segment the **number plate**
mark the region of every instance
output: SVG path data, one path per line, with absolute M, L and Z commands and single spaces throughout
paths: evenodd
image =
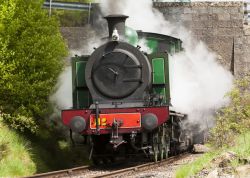
M 118 128 L 140 128 L 141 126 L 141 114 L 139 113 L 113 113 L 109 114 L 101 114 L 99 115 L 98 124 L 100 129 L 109 129 L 111 128 L 113 123 L 115 120 L 121 123 L 121 126 Z M 92 129 L 96 129 L 96 119 L 95 114 L 91 114 L 90 117 L 90 128 Z

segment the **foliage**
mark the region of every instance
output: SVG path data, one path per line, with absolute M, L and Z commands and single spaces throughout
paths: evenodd
M 29 117 L 18 114 L 14 116 L 16 117 L 13 119 L 13 116 L 10 114 L 1 114 L 0 117 L 5 121 L 13 128 L 19 130 L 23 132 L 25 128 L 29 130 L 34 133 L 34 131 L 35 133 L 38 127 L 36 123 L 32 118 L 27 118 Z
M 60 22 L 60 23 L 62 27 L 78 27 L 86 25 L 88 22 L 88 17 L 89 13 L 86 9 L 86 11 L 81 11 L 73 10 L 75 11 L 70 10 L 54 9 L 52 11 L 52 15 L 56 16 Z M 94 1 L 92 0 L 57 0 L 57 2 L 69 2 L 90 3 Z
M 51 94 L 59 74 L 62 70 L 63 64 L 63 59 L 67 53 L 65 44 L 60 34 L 58 22 L 55 18 L 49 18 L 47 12 L 41 9 L 43 1 L 39 0 L 36 1 L 32 0 L 0 0 L 0 110 L 2 113 L 2 118 L 12 126 L 17 129 L 35 131 L 37 121 L 34 121 L 33 118 L 43 118 L 49 111 L 49 105 L 48 96 Z
M 37 134 L 27 133 L 23 134 L 9 127 L 0 119 L 0 177 L 13 177 L 28 176 L 33 174 L 38 173 L 53 171 L 57 170 L 70 168 L 84 165 L 89 164 L 88 160 L 87 147 L 74 147 L 72 148 L 70 143 L 66 141 L 62 137 L 61 133 L 47 129 L 42 128 L 38 130 Z
M 35 163 L 37 168 L 37 173 L 53 171 L 75 167 L 84 165 L 89 164 L 87 149 L 87 146 L 83 146 L 73 147 L 70 142 L 65 140 L 65 136 L 62 136 L 61 132 L 50 129 L 43 129 L 41 128 L 36 135 L 32 134 L 29 135 L 28 138 L 31 142 L 31 146 L 32 148 L 31 152 Z
M 250 88 L 250 76 L 248 75 L 240 80 L 235 81 L 235 86 L 233 90 L 227 94 L 231 100 L 230 104 L 220 110 L 217 114 L 216 120 L 216 124 L 212 131 L 211 140 L 212 145 L 214 149 L 210 152 L 203 155 L 191 164 L 185 165 L 180 167 L 176 172 L 176 177 L 180 178 L 189 177 L 196 174 L 204 168 L 209 169 L 211 160 L 221 153 L 225 151 L 234 151 L 240 158 L 249 157 L 250 155 L 250 131 L 249 133 L 250 125 L 250 96 L 249 92 Z M 232 162 L 232 166 L 236 166 L 240 164 L 237 160 L 236 162 Z
M 31 155 L 29 151 L 30 149 L 30 145 L 28 141 L 14 131 L 10 129 L 0 121 L 0 177 L 7 176 L 12 177 L 16 176 L 20 176 L 31 175 L 36 172 L 36 167 L 32 159 Z
M 83 26 L 87 24 L 88 12 L 84 11 L 78 11 L 60 10 L 54 10 L 53 9 L 52 14 L 56 16 L 60 22 L 60 25 L 63 27 L 78 27 Z
M 178 178 L 192 177 L 203 169 L 205 169 L 209 170 L 211 166 L 212 166 L 211 161 L 218 156 L 227 151 L 231 151 L 235 152 L 239 159 L 237 159 L 233 160 L 230 164 L 232 167 L 236 167 L 242 164 L 239 160 L 243 158 L 248 158 L 250 155 L 250 132 L 248 131 L 243 134 L 239 135 L 235 140 L 235 146 L 230 148 L 226 147 L 213 149 L 209 152 L 204 154 L 193 162 L 188 164 L 184 165 L 177 169 L 175 176 Z
M 233 90 L 226 95 L 229 96 L 231 100 L 230 104 L 226 107 L 221 109 L 222 110 L 218 112 L 216 120 L 216 125 L 215 127 L 212 131 L 212 135 L 211 139 L 214 144 L 215 145 L 219 147 L 228 146 L 232 146 L 234 143 L 235 137 L 239 135 L 240 134 L 244 133 L 250 129 L 250 95 L 249 91 L 250 87 L 250 76 L 247 76 L 242 79 L 238 80 L 235 82 L 235 86 Z
M 247 132 L 243 134 L 238 137 L 237 137 L 236 141 L 237 145 L 234 147 L 229 150 L 231 150 L 235 152 L 240 158 L 249 158 L 250 154 L 250 133 L 248 130 Z

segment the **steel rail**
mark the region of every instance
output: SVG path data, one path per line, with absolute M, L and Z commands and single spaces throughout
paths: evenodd
M 109 173 L 96 175 L 97 176 L 90 176 L 93 178 L 112 177 L 127 174 L 132 173 L 135 171 L 142 171 L 147 170 L 147 169 L 152 167 L 157 166 L 167 165 L 184 158 L 190 155 L 189 153 L 184 153 L 186 154 L 183 154 L 175 156 L 165 159 L 161 161 L 155 162 L 146 163 L 141 165 L 134 166 L 127 168 L 122 169 L 113 171 Z M 75 168 L 62 170 L 45 173 L 37 174 L 30 176 L 22 177 L 25 178 L 46 178 L 65 177 L 76 176 L 80 176 L 86 171 L 91 171 L 92 166 L 80 166 L 82 167 L 77 167 Z M 103 171 L 103 168 L 102 170 L 99 171 Z
M 165 159 L 161 161 L 148 163 L 141 165 L 132 167 L 119 170 L 110 172 L 110 173 L 103 174 L 91 177 L 94 178 L 110 178 L 120 176 L 125 176 L 125 174 L 129 174 L 135 172 L 141 171 L 141 172 L 146 170 L 152 167 L 166 165 L 170 164 L 181 159 L 185 158 L 190 155 L 190 153 L 187 153 L 183 154 L 175 156 Z
M 42 177 L 50 178 L 64 176 L 68 176 L 76 174 L 80 174 L 84 172 L 85 171 L 89 170 L 92 167 L 90 166 L 80 166 L 82 167 L 77 167 L 75 168 L 62 170 L 45 173 L 37 174 L 31 176 L 23 177 L 24 178 L 44 178 Z

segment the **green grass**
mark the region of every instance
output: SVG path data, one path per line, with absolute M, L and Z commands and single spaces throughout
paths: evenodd
M 206 153 L 193 162 L 189 164 L 181 166 L 176 172 L 176 178 L 185 178 L 194 175 L 200 171 L 204 168 L 208 168 L 210 167 L 210 163 L 212 159 L 218 156 L 222 153 L 226 151 L 232 151 L 234 152 L 241 158 L 249 157 L 250 155 L 250 132 L 244 135 L 240 135 L 236 141 L 236 146 L 229 148 L 225 148 L 209 151 L 211 152 Z M 231 166 L 236 167 L 240 165 L 237 158 L 237 160 L 232 161 Z
M 33 160 L 37 166 L 37 173 L 60 170 L 61 169 L 73 168 L 74 167 L 86 165 L 90 163 L 88 160 L 88 150 L 86 146 L 76 147 L 71 146 L 70 142 L 66 141 L 66 136 L 62 135 L 62 131 L 57 131 L 53 129 L 49 128 L 40 128 L 39 134 L 38 132 L 37 135 L 26 135 L 26 137 L 31 143 L 32 151 L 31 149 L 32 155 Z
M 209 163 L 210 163 L 212 159 L 219 155 L 219 151 L 214 151 L 206 153 L 193 162 L 189 164 L 183 166 L 179 168 L 176 172 L 176 178 L 183 178 L 188 177 L 197 173 L 205 167 L 209 167 Z
M 229 149 L 237 153 L 237 155 L 243 158 L 245 157 L 249 157 L 250 155 L 250 132 L 249 132 L 245 134 L 240 136 L 237 140 L 237 146 L 234 147 L 231 149 Z
M 27 141 L 22 137 L 18 135 L 15 131 L 12 130 L 7 127 L 0 121 L 0 143 L 2 150 L 1 148 L 0 161 L 0 177 L 7 176 L 21 176 L 30 175 L 36 172 L 36 166 L 34 162 L 33 163 L 32 158 L 29 152 L 29 145 Z
M 16 177 L 33 175 L 33 174 L 75 167 L 84 165 L 89 164 L 88 158 L 87 147 L 80 147 L 72 148 L 69 142 L 65 141 L 64 137 L 60 136 L 60 133 L 53 132 L 45 129 L 40 129 L 40 133 L 36 135 L 24 133 L 17 132 L 9 128 L 4 124 L 0 117 L 0 177 Z

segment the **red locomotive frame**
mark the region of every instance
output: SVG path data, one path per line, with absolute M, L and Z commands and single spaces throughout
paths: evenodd
M 129 108 L 105 109 L 101 109 L 100 111 L 100 115 L 103 114 L 112 118 L 111 114 L 140 114 L 141 118 L 146 114 L 151 113 L 156 115 L 158 119 L 158 125 L 161 125 L 169 119 L 169 108 L 165 106 L 162 106 L 158 107 L 153 107 L 133 108 Z M 63 110 L 62 113 L 62 119 L 64 124 L 68 126 L 69 126 L 70 121 L 76 116 L 80 116 L 84 118 L 87 124 L 87 125 L 86 129 L 80 134 L 85 134 L 90 135 L 95 134 L 96 130 L 96 129 L 90 127 L 91 125 L 91 120 L 94 118 L 90 119 L 95 115 L 95 110 L 87 109 L 82 109 L 80 110 Z M 130 133 L 133 131 L 142 132 L 141 121 L 139 121 L 139 126 L 135 121 L 134 119 L 131 119 L 131 122 L 127 121 L 123 124 L 127 124 L 126 125 L 119 127 L 119 133 Z M 110 134 L 111 130 L 107 127 L 106 128 L 100 127 L 100 131 L 99 134 Z M 124 121 L 127 117 L 126 118 L 124 116 Z

